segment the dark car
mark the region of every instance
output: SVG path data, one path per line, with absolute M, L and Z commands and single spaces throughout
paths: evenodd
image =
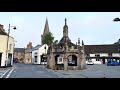
M 110 60 L 108 60 L 107 65 L 110 66 L 116 66 L 120 65 L 120 63 L 116 61 Z
M 13 61 L 14 63 L 18 63 L 18 59 L 17 58 L 13 58 Z

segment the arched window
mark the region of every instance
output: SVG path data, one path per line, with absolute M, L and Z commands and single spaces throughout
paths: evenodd
M 77 57 L 75 55 L 72 55 L 68 56 L 68 66 L 77 66 Z

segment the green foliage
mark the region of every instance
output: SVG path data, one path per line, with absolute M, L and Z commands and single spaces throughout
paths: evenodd
M 43 44 L 51 45 L 49 44 L 53 43 L 54 38 L 51 32 L 49 32 L 49 33 L 45 35 L 42 42 L 43 42 Z

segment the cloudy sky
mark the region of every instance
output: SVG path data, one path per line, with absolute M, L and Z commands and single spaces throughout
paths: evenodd
M 7 33 L 8 29 L 8 25 L 10 22 L 11 26 L 16 26 L 17 28 L 18 29 L 14 31 L 11 27 L 11 30 L 10 35 L 14 37 L 15 41 L 16 47 L 26 47 L 28 42 L 32 42 L 33 44 L 33 46 L 35 46 L 41 42 L 41 35 L 43 32 L 45 24 L 46 18 L 47 16 L 49 25 L 50 30 L 55 38 L 55 39 L 59 40 L 62 38 L 63 34 L 64 19 L 67 18 L 67 24 L 69 28 L 69 36 L 72 42 L 75 43 L 78 41 L 78 38 L 82 39 L 86 45 L 95 44 L 111 44 L 117 41 L 120 37 L 120 22 L 115 22 L 111 21 L 116 17 L 120 17 L 120 13 L 118 12 L 0 12 L 0 24 L 3 24 L 6 31 Z

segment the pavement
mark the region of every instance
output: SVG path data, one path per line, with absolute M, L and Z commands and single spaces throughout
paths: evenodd
M 16 63 L 12 66 L 14 67 L 8 68 L 0 68 L 0 78 L 120 78 L 120 66 L 112 66 L 102 65 L 104 64 L 100 65 L 86 65 L 86 68 L 88 69 L 82 70 L 66 70 L 68 71 L 62 70 L 54 70 L 48 69 L 44 66 L 42 65 L 38 65 L 24 64 Z
M 108 66 L 104 64 L 105 65 L 102 64 L 100 65 L 86 65 L 86 68 L 88 69 L 82 70 L 66 70 L 68 71 L 60 70 L 51 70 L 55 72 L 64 78 L 120 78 L 120 66 Z

